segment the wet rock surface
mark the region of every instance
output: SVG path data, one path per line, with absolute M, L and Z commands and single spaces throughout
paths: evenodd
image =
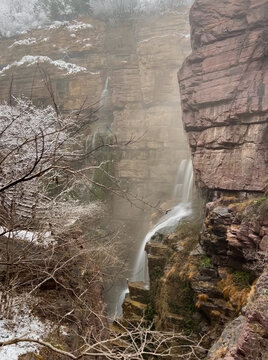
M 263 196 L 267 188 L 268 158 L 268 120 L 267 116 L 268 68 L 267 58 L 268 40 L 267 34 L 268 15 L 268 1 L 241 0 L 214 2 L 207 0 L 196 0 L 190 13 L 192 53 L 185 61 L 179 73 L 179 78 L 184 126 L 188 136 L 193 158 L 193 164 L 198 187 L 207 191 L 208 199 L 214 199 L 206 204 L 205 217 L 199 240 L 203 253 L 196 249 L 191 252 L 184 270 L 196 297 L 195 305 L 209 321 L 212 330 L 211 339 L 218 339 L 207 355 L 209 360 L 267 359 L 267 298 L 266 294 L 267 260 L 267 224 L 268 218 L 267 195 Z
M 238 352 L 232 359 L 247 359 L 248 352 L 246 342 L 249 342 L 260 359 L 266 359 L 267 349 L 267 286 L 266 281 L 267 253 L 263 252 L 259 245 L 266 237 L 267 207 L 267 197 L 252 197 L 247 199 L 235 194 L 228 196 L 224 195 L 207 204 L 206 215 L 201 232 L 197 224 L 191 221 L 180 224 L 174 233 L 161 237 L 161 243 L 149 242 L 147 246 L 150 280 L 149 304 L 152 308 L 155 326 L 159 329 L 182 331 L 187 333 L 204 335 L 203 346 L 209 349 L 211 345 L 215 342 L 208 354 L 208 359 L 229 359 L 226 354 Z M 231 231 L 235 239 L 230 240 Z M 151 261 L 151 257 L 159 260 Z M 248 359 L 254 359 L 253 355 Z
M 184 126 L 188 134 L 193 156 L 193 161 L 196 177 L 199 184 L 202 188 L 233 190 L 264 191 L 267 184 L 268 162 L 268 122 L 267 118 L 268 68 L 267 58 L 268 40 L 267 32 L 268 16 L 268 1 L 244 0 L 213 2 L 209 0 L 196 0 L 192 8 L 190 15 L 192 45 L 193 51 L 180 70 L 179 74 Z

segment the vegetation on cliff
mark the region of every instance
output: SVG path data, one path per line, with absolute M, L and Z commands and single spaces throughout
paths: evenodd
M 23 0 L 2 0 L 0 6 L 0 35 L 4 37 L 12 36 L 19 33 L 56 21 L 66 21 L 76 19 L 80 16 L 85 15 L 92 15 L 104 19 L 113 21 L 119 18 L 125 18 L 137 14 L 139 15 L 144 14 L 157 13 L 175 10 L 181 6 L 190 4 L 192 0 L 127 0 L 31 0 L 26 2 Z

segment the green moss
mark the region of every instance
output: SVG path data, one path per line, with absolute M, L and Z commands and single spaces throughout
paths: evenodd
M 200 258 L 200 263 L 199 261 L 200 266 L 204 268 L 212 266 L 211 265 L 211 260 L 208 256 L 202 255 Z
M 159 282 L 164 273 L 164 270 L 159 266 L 155 266 L 150 272 L 150 289 L 148 299 L 149 297 L 149 303 L 154 304 L 155 298 L 157 293 Z
M 186 318 L 192 315 L 195 310 L 194 297 L 194 295 L 189 283 L 185 281 L 180 281 L 180 282 L 176 287 L 176 292 L 178 292 L 177 296 L 176 297 L 174 296 L 170 297 L 169 307 L 172 313 L 179 314 L 183 314 L 185 318 Z
M 155 313 L 154 306 L 153 308 L 152 304 L 148 304 L 144 315 L 145 315 L 145 319 L 150 322 L 152 322 L 154 319 Z
M 253 217 L 265 215 L 268 213 L 268 196 L 266 195 L 259 197 L 252 200 L 249 205 L 246 209 L 244 214 L 244 218 L 249 219 L 249 221 Z
M 195 310 L 194 298 L 194 294 L 192 289 L 191 288 L 189 283 L 187 282 L 183 282 L 183 294 L 182 292 L 183 298 L 183 302 L 185 311 L 190 315 L 192 315 Z
M 151 282 L 154 282 L 158 280 L 164 275 L 164 270 L 159 266 L 155 266 L 157 267 L 154 267 L 150 273 L 150 278 Z
M 190 336 L 194 329 L 195 328 L 194 323 L 192 319 L 188 319 L 184 321 L 183 332 L 184 330 L 185 335 Z
M 259 198 L 257 202 L 258 210 L 259 214 L 267 214 L 268 212 L 268 199 L 267 194 L 266 196 Z
M 250 287 L 254 280 L 255 280 L 255 276 L 251 273 L 245 271 L 241 271 L 234 271 L 233 274 L 234 281 L 237 286 L 241 288 L 245 288 Z

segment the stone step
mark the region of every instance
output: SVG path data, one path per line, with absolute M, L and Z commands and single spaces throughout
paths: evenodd
M 168 255 L 169 250 L 168 246 L 158 242 L 154 242 L 150 241 L 146 244 L 145 251 L 149 254 L 154 256 L 158 256 L 165 257 Z
M 149 285 L 143 282 L 130 282 L 128 283 L 129 293 L 130 299 L 144 304 L 148 304 L 149 300 L 148 298 L 149 294 Z
M 109 325 L 110 334 L 111 344 L 117 348 L 122 348 L 124 349 L 128 347 L 130 345 L 125 341 L 124 341 L 123 337 L 121 338 L 117 338 L 123 335 L 126 331 L 120 325 L 116 323 L 113 323 Z
M 147 306 L 146 304 L 133 300 L 129 297 L 126 297 L 122 306 L 124 318 L 128 320 L 129 319 L 133 318 L 133 316 L 136 316 L 142 319 L 144 316 Z
M 165 317 L 165 327 L 167 327 L 167 329 L 181 331 L 184 325 L 184 317 L 177 314 L 171 313 L 167 313 Z
M 161 256 L 157 256 L 149 254 L 148 257 L 148 262 L 149 274 L 154 271 L 154 268 L 159 268 L 164 269 L 166 265 L 167 261 L 167 259 L 166 258 Z

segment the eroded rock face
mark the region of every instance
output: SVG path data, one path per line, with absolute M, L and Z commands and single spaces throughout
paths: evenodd
M 268 18 L 268 4 L 266 0 L 224 0 L 220 2 L 208 0 L 196 0 L 191 10 L 190 16 L 193 53 L 187 58 L 179 74 L 184 125 L 188 134 L 193 156 L 194 167 L 197 180 L 201 187 L 212 189 L 258 191 L 263 191 L 267 185 L 268 161 L 268 104 L 267 100 L 268 92 L 268 34 L 267 30 Z
M 267 257 L 268 214 L 267 209 L 267 199 L 263 197 L 255 199 L 229 203 L 224 198 L 206 204 L 207 213 L 200 239 L 203 248 L 212 258 L 213 262 L 219 266 L 229 266 L 236 269 L 245 269 L 253 271 L 257 274 L 264 270 Z
M 240 316 L 229 324 L 222 333 L 221 337 L 213 346 L 210 350 L 207 359 L 214 360 L 222 359 L 227 360 L 235 360 L 246 359 L 251 360 L 260 359 L 267 360 L 268 348 L 268 343 L 267 339 L 268 331 L 268 314 L 267 310 L 268 284 L 268 275 L 266 270 L 259 279 L 256 285 L 253 297 L 250 299 L 244 316 Z

